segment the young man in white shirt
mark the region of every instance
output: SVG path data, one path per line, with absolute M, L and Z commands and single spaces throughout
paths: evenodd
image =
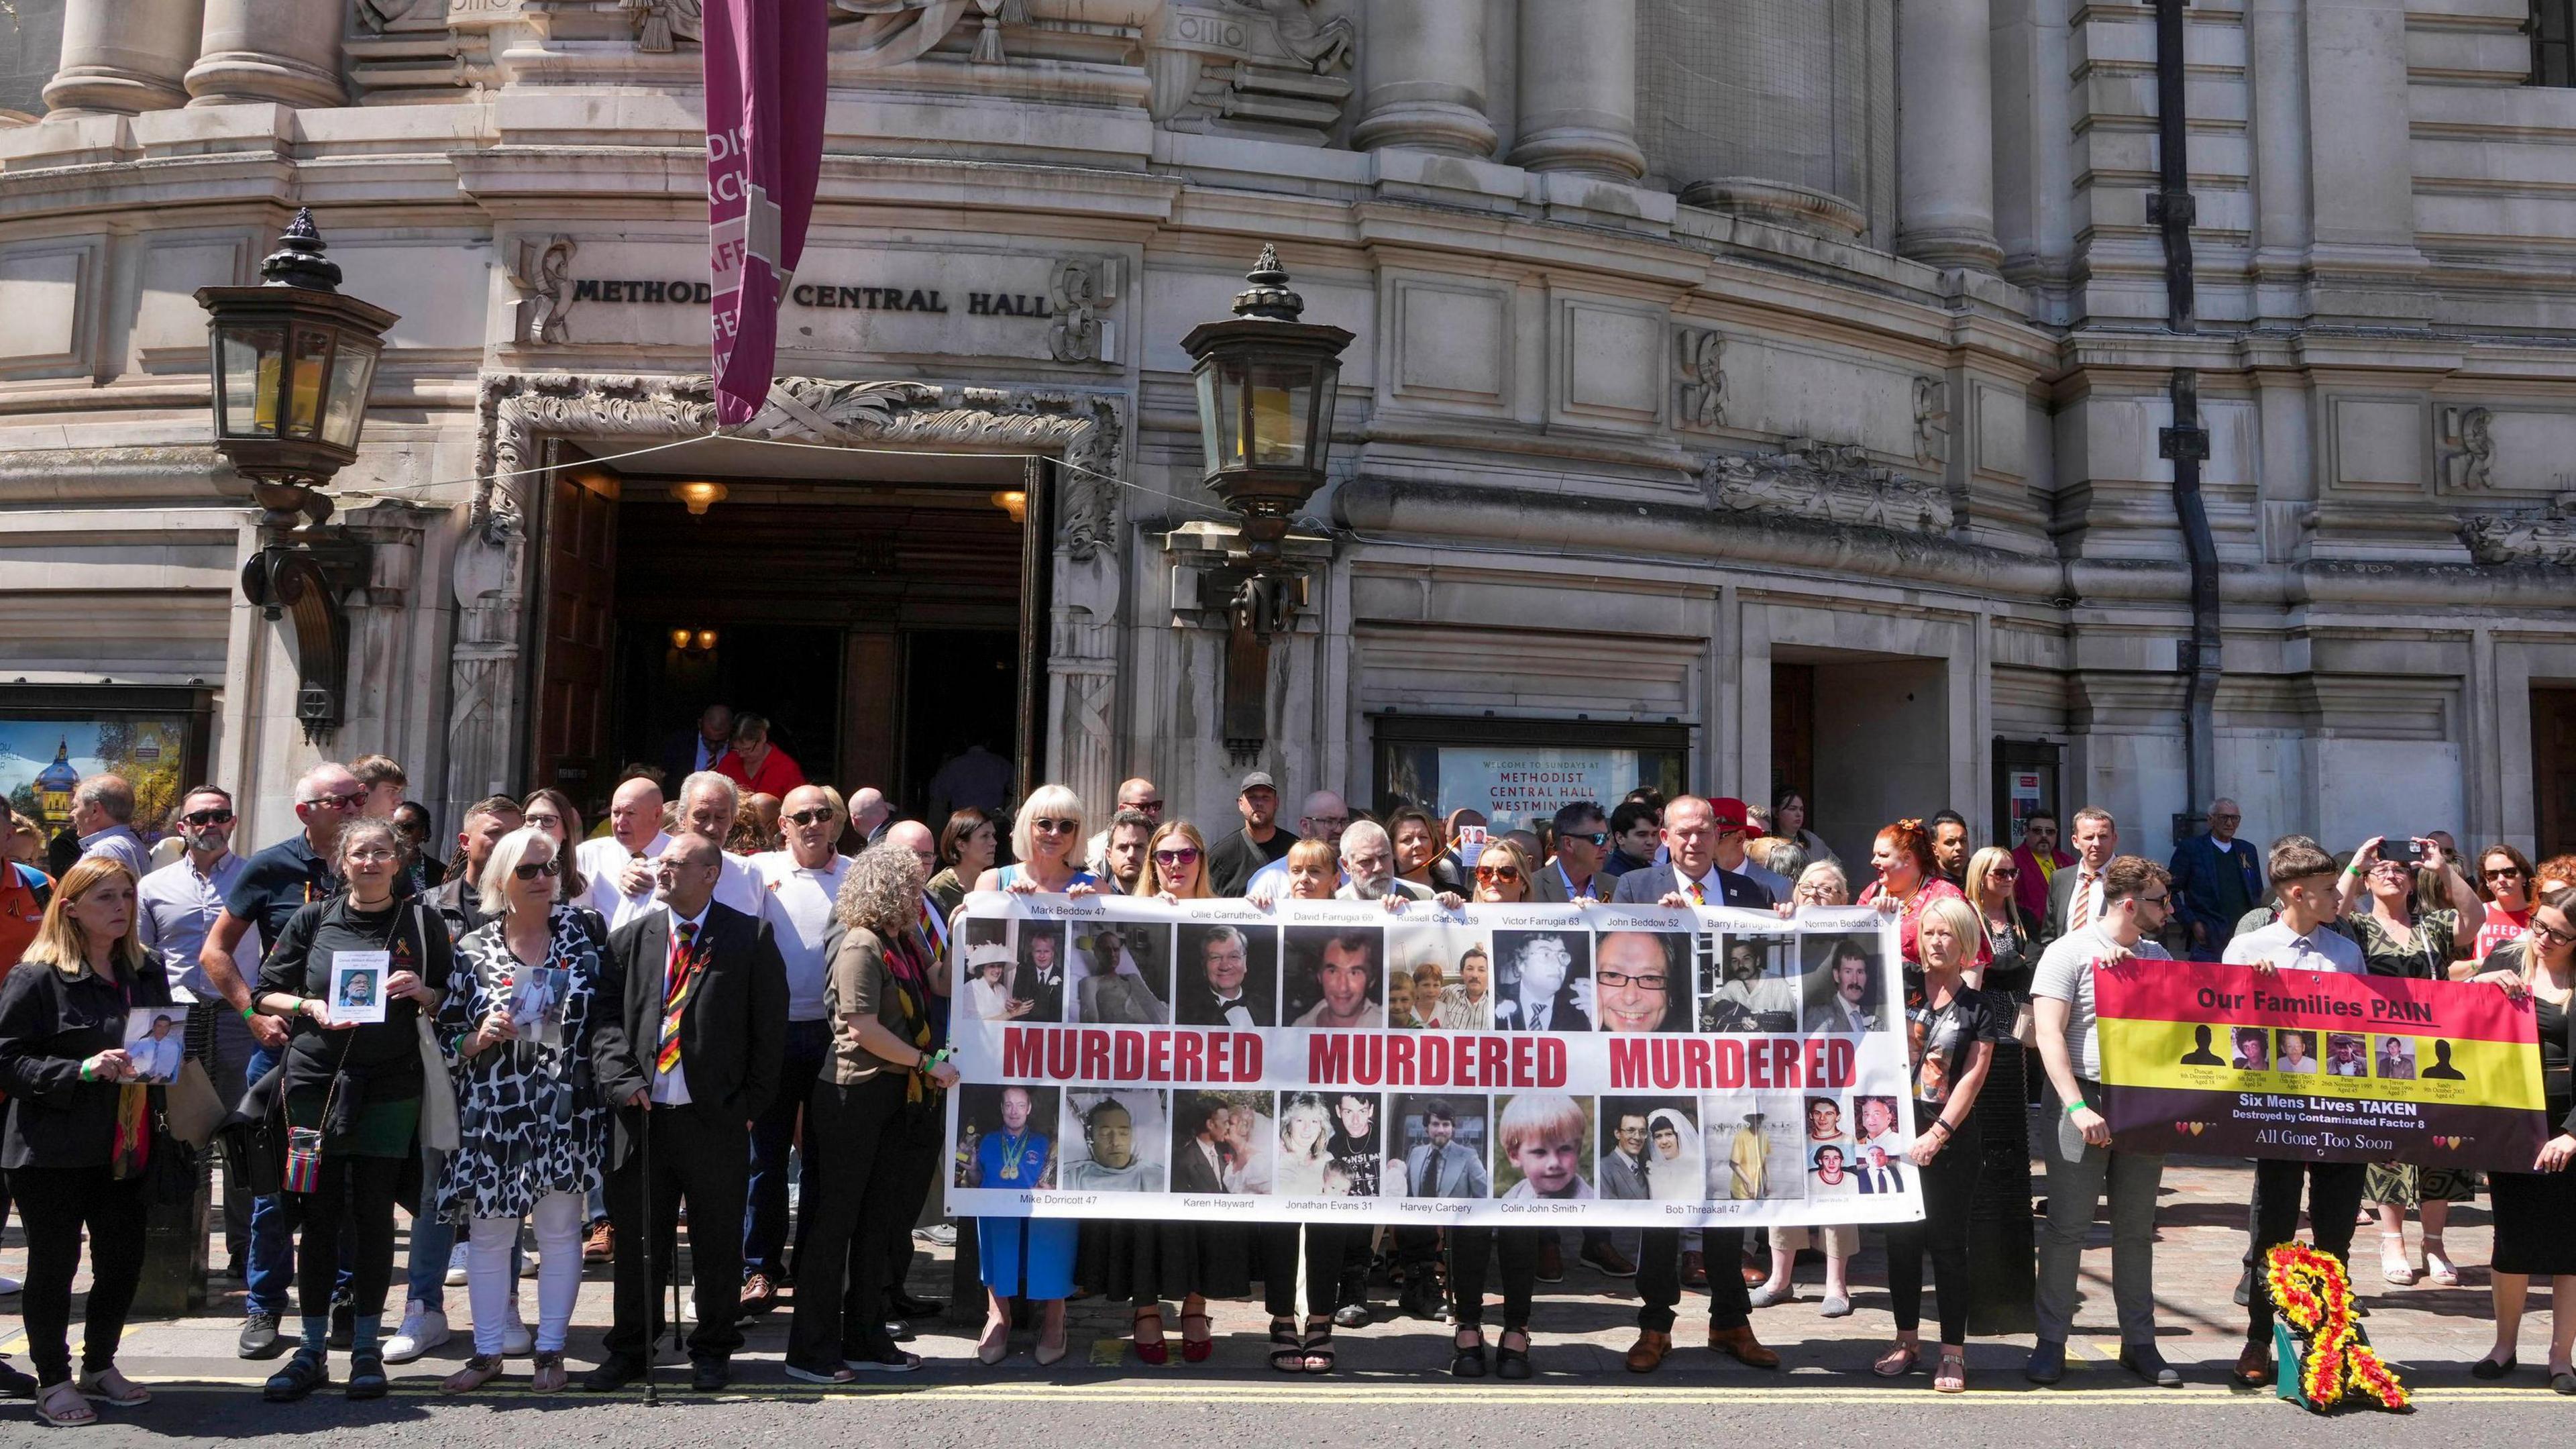
M 788 1239 L 788 1162 L 809 1091 L 821 1072 L 831 1042 L 823 991 L 830 964 L 825 952 L 832 931 L 836 897 L 851 861 L 833 851 L 845 823 L 841 810 L 825 789 L 809 784 L 791 789 L 780 804 L 785 849 L 748 856 L 749 868 L 767 891 L 771 922 L 787 978 L 788 1024 L 781 1088 L 753 1126 L 744 1243 L 743 1313 L 767 1313 L 776 1306 Z
M 2248 1297 L 2248 1337 L 2233 1372 L 2240 1382 L 2259 1386 L 2273 1381 L 2272 1335 L 2275 1312 L 2264 1267 L 2269 1249 L 2296 1237 L 2304 1179 L 2316 1247 L 2341 1261 L 2347 1258 L 2364 1187 L 2365 1163 L 2267 1159 L 2257 1161 L 2250 1228 L 2254 1271 Z M 2338 868 L 2332 858 L 2310 837 L 2288 836 L 2274 844 L 2267 867 L 2281 909 L 2272 924 L 2236 936 L 2225 948 L 2223 960 L 2264 974 L 2290 969 L 2362 975 L 2366 966 L 2359 945 L 2332 928 L 2340 910 Z M 2305 1056 L 2304 1072 L 2316 1072 L 2313 1056 Z M 2275 1071 L 2298 1071 L 2276 1059 Z
M 2142 856 L 2115 856 L 2100 870 L 2100 911 L 2051 945 L 2035 967 L 2031 989 L 2037 1044 L 2050 1085 L 2057 1131 L 2045 1135 L 2048 1211 L 2038 1259 L 2037 1340 L 2024 1375 L 2034 1383 L 2053 1384 L 2063 1376 L 2066 1338 L 2071 1330 L 2081 1252 L 2106 1189 L 2111 1211 L 2113 1289 L 2121 1333 L 2120 1363 L 2159 1387 L 2180 1386 L 2181 1376 L 2162 1357 L 2154 1342 L 2153 1238 L 2163 1155 L 2113 1150 L 2106 1118 L 2095 1013 L 2094 967 L 2133 959 L 2170 960 L 2154 939 L 2171 912 L 2170 874 Z

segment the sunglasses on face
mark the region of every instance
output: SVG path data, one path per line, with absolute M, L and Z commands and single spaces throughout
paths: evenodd
M 514 867 L 514 876 L 521 881 L 532 881 L 537 879 L 554 877 L 560 874 L 560 862 L 551 859 L 541 862 L 524 862 Z
M 2017 867 L 1997 867 L 1988 872 L 1990 878 L 2001 879 L 2017 879 L 2019 874 Z
M 2513 879 L 2522 877 L 2525 873 L 2521 868 L 2513 866 L 2484 870 L 2482 874 L 2484 878 L 2490 880 Z
M 1051 834 L 1068 834 L 1079 830 L 1079 821 L 1068 819 L 1046 818 L 1036 818 L 1031 821 L 1031 828 L 1038 833 Z
M 1184 867 L 1195 864 L 1200 857 L 1200 851 L 1192 846 L 1176 849 L 1155 851 L 1152 858 L 1158 865 Z
M 807 826 L 827 822 L 834 818 L 834 813 L 828 808 L 816 808 L 792 813 L 783 817 L 788 823 L 800 826 Z
M 1560 838 L 1565 840 L 1585 842 L 1597 848 L 1606 846 L 1611 837 L 1607 831 L 1594 831 L 1592 832 L 1565 832 Z
M 200 827 L 231 822 L 236 817 L 231 809 L 207 809 L 182 816 L 183 823 Z
M 366 798 L 365 791 L 355 793 L 331 795 L 307 799 L 298 803 L 308 806 L 337 808 L 345 811 L 361 808 Z
M 1517 881 L 1521 879 L 1522 874 L 1518 867 L 1509 865 L 1499 866 L 1478 865 L 1473 873 L 1478 881 Z

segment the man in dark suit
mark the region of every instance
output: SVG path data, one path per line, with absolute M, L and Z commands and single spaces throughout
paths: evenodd
M 1720 840 L 1730 836 L 1740 840 L 1748 832 L 1744 802 L 1730 798 L 1711 800 L 1686 795 L 1673 798 L 1665 807 L 1661 837 L 1669 862 L 1632 870 L 1619 877 L 1612 899 L 1615 903 L 1678 906 L 1700 904 L 1766 909 L 1774 903 L 1769 892 L 1751 878 L 1722 868 L 1716 863 Z
M 614 1105 L 606 1197 L 615 1231 L 614 1310 L 602 1363 L 584 1383 L 592 1391 L 613 1390 L 644 1375 L 661 1328 L 661 1283 L 646 1281 L 644 1252 L 648 1230 L 658 1276 L 671 1273 L 683 1199 L 694 1221 L 712 1229 L 705 1240 L 692 1233 L 696 1325 L 688 1343 L 697 1390 L 714 1393 L 731 1383 L 729 1359 L 740 1346 L 741 1232 L 747 1201 L 751 1125 L 777 1092 L 787 1033 L 787 981 L 768 921 L 736 911 L 712 899 L 724 858 L 716 841 L 684 832 L 665 847 L 657 893 L 664 909 L 643 913 L 612 933 L 597 996 L 614 1010 L 594 1025 L 591 1063 L 602 1099 Z
M 1563 934 L 1534 932 L 1513 949 L 1497 974 L 1494 1025 L 1496 1031 L 1590 1031 L 1594 1021 L 1576 986 L 1577 967 Z M 1499 939 L 1495 945 L 1498 953 L 1506 949 Z
M 2250 842 L 2235 836 L 2243 816 L 2236 802 L 2222 797 L 2210 804 L 2207 833 L 2183 840 L 2173 853 L 2170 868 L 2178 915 L 2187 929 L 2190 957 L 2202 961 L 2220 961 L 2241 917 L 2267 899 L 2263 865 Z
M 1769 892 L 1751 879 L 1717 866 L 1716 853 L 1722 836 L 1742 837 L 1748 829 L 1743 801 L 1726 798 L 1709 800 L 1683 795 L 1666 803 L 1661 837 L 1669 863 L 1632 870 L 1620 877 L 1614 903 L 1677 906 L 1703 904 L 1765 909 L 1772 904 Z M 1631 1372 L 1652 1373 L 1671 1351 L 1676 1306 L 1681 1302 L 1680 1235 L 1676 1229 L 1647 1229 L 1641 1236 L 1638 1282 L 1640 1336 L 1624 1357 Z M 1751 1367 L 1778 1368 L 1779 1356 L 1758 1341 L 1749 1320 L 1750 1298 L 1739 1271 L 1709 1271 L 1709 1347 Z M 1743 1251 L 1742 1228 L 1704 1228 L 1702 1252 L 1710 1264 L 1739 1262 Z
M 1171 1166 L 1171 1190 L 1177 1194 L 1223 1194 L 1226 1190 L 1223 1181 L 1224 1153 L 1217 1139 L 1222 1129 L 1216 1118 L 1219 1113 L 1230 1110 L 1222 1099 L 1201 1094 L 1184 1102 L 1175 1120 L 1179 1129 Z
M 2106 810 L 2088 806 L 2075 812 L 2071 840 L 2078 857 L 2075 867 L 2058 869 L 2050 880 L 2048 923 L 2051 941 L 2098 922 L 2104 911 L 2102 874 L 2119 849 L 2116 819 Z
M 1245 1028 L 1270 1027 L 1277 1023 L 1267 980 L 1254 978 L 1249 969 L 1249 944 L 1241 929 L 1220 925 L 1202 928 L 1182 927 L 1184 958 L 1176 994 L 1176 1019 L 1180 1024 Z
M 1422 1115 L 1427 1140 L 1407 1153 L 1407 1195 L 1415 1197 L 1485 1199 L 1490 1195 L 1489 1173 L 1480 1154 L 1455 1141 L 1456 1114 L 1448 1100 L 1434 1097 L 1424 1105 Z
M 695 727 L 676 732 L 665 745 L 660 762 L 664 771 L 664 787 L 672 790 L 689 775 L 716 770 L 717 764 L 730 749 L 734 723 L 733 711 L 725 704 L 711 704 L 702 714 Z
M 1859 1181 L 1858 1191 L 1862 1194 L 1902 1193 L 1904 1186 L 1901 1171 L 1893 1162 L 1884 1147 L 1872 1146 L 1866 1150 L 1864 1162 L 1856 1171 Z
M 1570 903 L 1579 899 L 1604 900 L 1614 885 L 1614 878 L 1601 873 L 1611 848 L 1607 817 L 1596 803 L 1583 802 L 1563 807 L 1555 816 L 1553 827 L 1556 852 L 1553 859 L 1539 868 L 1528 898 L 1537 903 Z

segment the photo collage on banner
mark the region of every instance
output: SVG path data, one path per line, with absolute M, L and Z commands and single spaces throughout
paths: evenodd
M 1210 1213 L 1252 1220 L 1507 1222 L 1537 1216 L 1632 1224 L 1909 1220 L 1920 1215 L 1906 1149 L 1906 1061 L 1889 934 L 1875 914 L 1840 910 L 1795 921 L 1738 912 L 1563 906 L 1386 909 L 1378 903 L 1159 901 L 977 895 L 959 925 L 955 1039 L 965 1083 L 951 1095 L 954 1159 L 949 1210 L 967 1215 L 1149 1216 Z

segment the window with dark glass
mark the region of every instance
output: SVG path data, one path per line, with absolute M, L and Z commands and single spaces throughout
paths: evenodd
M 2526 26 L 2532 40 L 2531 83 L 2538 86 L 2565 87 L 2576 86 L 2576 0 L 2532 0 L 2531 18 Z

